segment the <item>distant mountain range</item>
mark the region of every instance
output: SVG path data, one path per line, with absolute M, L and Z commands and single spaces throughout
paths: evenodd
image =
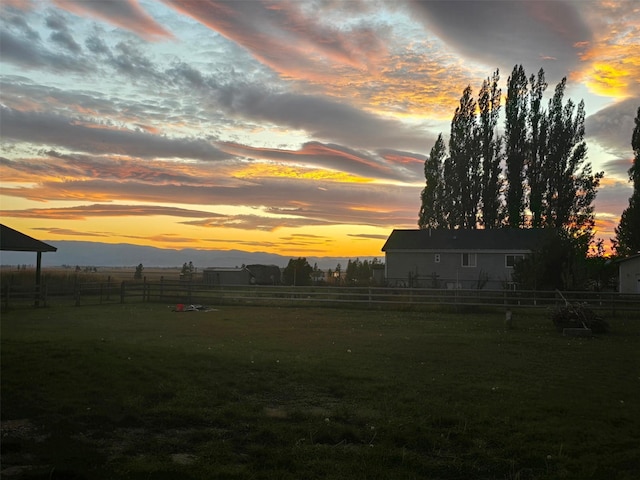
M 284 268 L 292 257 L 262 252 L 250 252 L 239 250 L 227 250 L 167 249 L 129 244 L 110 244 L 95 242 L 71 241 L 43 241 L 58 248 L 57 252 L 47 252 L 42 254 L 42 266 L 60 266 L 65 265 L 87 267 L 116 267 L 135 266 L 141 263 L 146 267 L 180 267 L 185 263 L 192 262 L 197 268 L 216 267 L 233 267 L 251 264 L 277 265 Z M 36 265 L 36 254 L 31 252 L 21 252 L 1 251 L 0 256 L 0 265 Z M 350 257 L 317 257 L 305 256 L 312 267 L 315 263 L 321 269 L 335 269 L 338 263 L 345 269 Z M 375 257 L 359 257 L 360 261 L 371 260 Z M 378 259 L 383 260 L 385 256 L 381 253 Z

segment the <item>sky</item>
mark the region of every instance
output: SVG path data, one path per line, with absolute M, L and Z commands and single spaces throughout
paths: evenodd
M 561 79 L 567 77 L 566 99 L 585 102 L 588 161 L 604 175 L 596 201 L 596 236 L 608 243 L 632 192 L 627 173 L 632 161 L 631 137 L 640 100 L 640 2 L 633 0 L 526 1 L 308 0 L 274 1 L 152 0 L 1 0 L 0 5 L 0 207 L 3 223 L 43 241 L 70 240 L 147 245 L 163 248 L 234 249 L 292 256 L 379 257 L 383 243 L 394 228 L 416 228 L 424 179 L 424 162 L 439 133 L 447 137 L 453 113 L 467 84 L 477 93 L 483 81 L 499 68 L 503 94 L 513 66 L 522 63 L 528 76 L 543 68 L 549 85 L 547 98 Z

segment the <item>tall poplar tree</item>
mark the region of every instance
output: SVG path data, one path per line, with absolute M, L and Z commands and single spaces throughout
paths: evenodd
M 496 70 L 492 76 L 484 80 L 478 96 L 479 116 L 476 135 L 478 150 L 476 154 L 480 156 L 482 169 L 481 176 L 481 223 L 486 228 L 494 228 L 499 227 L 502 219 L 502 203 L 500 198 L 501 186 L 500 174 L 501 170 L 500 164 L 502 157 L 501 151 L 502 141 L 501 137 L 496 134 L 496 129 L 500 110 L 501 90 L 498 86 L 499 78 L 499 70 Z
M 586 234 L 590 241 L 594 221 L 593 204 L 603 172 L 593 174 L 591 166 L 586 160 L 587 147 L 584 138 L 584 126 L 585 114 L 583 100 L 576 107 L 571 99 L 563 104 L 563 98 L 566 85 L 566 77 L 556 87 L 553 98 L 549 101 L 548 118 L 549 118 L 547 156 L 548 168 L 546 169 L 548 186 L 545 201 L 545 225 L 556 228 L 566 227 L 573 236 Z
M 548 85 L 545 80 L 544 70 L 540 69 L 536 77 L 532 74 L 529 80 L 530 94 L 530 101 L 528 122 L 529 128 L 529 145 L 526 163 L 526 176 L 528 188 L 528 204 L 531 216 L 529 224 L 534 228 L 539 228 L 543 223 L 543 216 L 544 206 L 543 201 L 547 187 L 547 177 L 545 169 L 549 166 L 546 161 L 547 157 L 547 140 L 548 120 L 542 106 L 543 95 Z
M 500 105 L 499 72 L 485 80 L 479 92 L 477 105 L 469 86 L 465 89 L 451 123 L 448 157 L 440 135 L 425 166 L 426 186 L 421 195 L 421 206 L 418 223 L 421 228 L 490 228 L 506 225 L 513 228 L 544 227 L 562 230 L 580 252 L 585 252 L 593 238 L 595 219 L 593 205 L 603 173 L 594 173 L 586 158 L 584 103 L 564 102 L 565 78 L 558 84 L 546 112 L 541 105 L 547 85 L 542 69 L 528 80 L 522 66 L 515 66 L 508 82 L 508 91 L 505 107 L 505 133 L 503 138 L 495 134 Z
M 443 180 L 441 171 L 446 154 L 446 148 L 441 134 L 440 133 L 424 165 L 424 171 L 426 184 L 421 193 L 421 207 L 419 215 L 418 225 L 420 229 L 433 228 L 441 227 L 445 222 L 445 209 Z
M 444 181 L 446 186 L 453 196 L 453 222 L 461 228 L 472 229 L 476 228 L 480 195 L 480 160 L 477 154 L 476 135 L 476 102 L 473 97 L 471 87 L 467 86 L 464 91 L 451 123 L 451 134 L 449 142 L 449 158 L 445 163 L 445 174 Z
M 528 83 L 524 68 L 520 65 L 515 65 L 508 81 L 508 88 L 505 106 L 505 138 L 506 172 L 507 183 L 506 196 L 507 222 L 508 226 L 519 229 L 524 223 L 524 188 L 523 188 L 527 150 Z
M 639 106 L 635 120 L 635 127 L 632 136 L 631 144 L 634 153 L 634 157 L 632 165 L 628 172 L 629 174 L 629 179 L 633 184 L 633 193 L 629 200 L 629 205 L 623 212 L 618 225 L 615 230 L 616 236 L 614 240 L 614 246 L 618 255 L 625 256 L 640 252 L 640 108 Z

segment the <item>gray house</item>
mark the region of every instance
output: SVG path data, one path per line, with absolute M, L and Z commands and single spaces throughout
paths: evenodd
M 627 294 L 640 294 L 640 254 L 636 254 L 618 261 L 619 273 L 619 292 Z
M 505 228 L 499 229 L 455 230 L 441 229 L 409 230 L 393 230 L 382 249 L 385 253 L 386 281 L 389 286 L 461 289 L 474 289 L 478 288 L 495 289 L 513 288 L 512 275 L 514 264 L 542 243 L 550 234 L 549 230 L 537 229 L 517 229 Z

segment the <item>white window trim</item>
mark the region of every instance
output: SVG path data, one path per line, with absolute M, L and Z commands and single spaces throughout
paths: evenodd
M 513 260 L 513 264 L 514 264 L 518 261 L 524 258 L 524 254 L 505 254 L 505 268 L 514 268 L 514 265 L 509 265 L 508 262 L 508 257 L 514 257 Z
M 461 266 L 464 268 L 476 268 L 477 266 L 477 253 L 463 252 L 465 253 L 461 253 Z M 467 255 L 468 263 L 466 266 L 464 263 L 464 256 Z

